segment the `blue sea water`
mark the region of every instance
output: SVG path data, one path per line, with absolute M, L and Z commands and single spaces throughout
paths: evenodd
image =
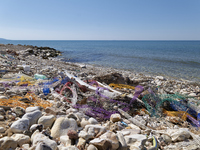
M 67 61 L 98 65 L 116 68 L 121 69 L 125 69 L 130 70 L 134 72 L 139 72 L 147 74 L 165 75 L 173 77 L 179 79 L 181 78 L 198 82 L 200 82 L 200 41 L 39 41 L 31 40 L 33 41 L 23 40 L 18 41 L 14 40 L 2 40 L 0 43 L 7 44 L 18 44 L 40 46 L 46 46 L 54 48 L 63 52 L 62 58 L 63 56 Z

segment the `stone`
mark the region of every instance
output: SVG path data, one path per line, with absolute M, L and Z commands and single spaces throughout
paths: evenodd
M 25 113 L 28 113 L 40 110 L 41 109 L 37 106 L 33 107 L 27 107 L 25 111 L 27 112 Z
M 61 111 L 59 108 L 51 107 L 47 107 L 45 110 L 46 113 L 51 114 L 56 116 L 57 115 L 66 115 L 66 113 Z
M 85 127 L 85 131 L 89 133 L 90 134 L 92 134 L 96 137 L 98 137 L 106 132 L 106 128 L 102 126 L 98 125 L 86 125 Z
M 23 119 L 20 119 L 16 121 L 12 124 L 10 128 L 13 133 L 22 133 L 27 130 L 28 130 L 29 124 L 29 119 L 25 118 L 21 118 Z
M 99 124 L 97 120 L 96 119 L 91 117 L 92 118 L 89 118 L 88 122 L 91 124 Z
M 124 137 L 127 144 L 127 145 L 132 146 L 130 145 L 134 144 L 134 146 L 138 147 L 144 143 L 145 143 L 147 139 L 146 135 L 138 134 L 132 134 L 134 135 L 129 135 Z M 136 142 L 138 142 L 137 145 L 136 144 L 135 146 Z
M 112 121 L 114 123 L 120 121 L 121 121 L 121 115 L 119 114 L 112 114 L 110 117 L 110 121 Z
M 73 113 L 71 113 L 66 116 L 69 118 L 74 118 L 72 119 L 76 120 L 77 124 L 79 125 L 81 121 L 77 115 Z
M 88 122 L 85 118 L 83 118 L 80 124 L 83 129 L 85 126 L 90 124 L 89 120 Z
M 88 143 L 95 145 L 94 146 L 99 150 L 111 150 L 112 148 L 112 144 L 108 141 L 104 139 L 96 138 L 92 140 Z
M 0 115 L 0 121 L 4 121 L 4 116 Z
M 51 130 L 52 132 L 51 131 L 51 135 L 55 140 L 55 138 L 59 138 L 60 136 L 67 135 L 67 133 L 69 129 L 73 129 L 73 130 L 77 131 L 78 128 L 77 123 L 74 119 L 65 117 L 61 117 L 57 119 L 56 120 Z
M 47 127 L 51 128 L 52 126 L 52 125 L 56 119 L 57 118 L 53 115 L 48 115 L 50 116 L 43 116 L 39 118 L 38 123 L 38 124 L 42 124 L 44 127 L 45 128 L 49 128 Z
M 79 150 L 77 147 L 73 146 L 70 146 L 66 147 L 62 147 L 61 150 Z
M 45 144 L 45 145 L 49 145 L 47 146 L 49 147 L 53 150 L 57 150 L 57 143 L 53 140 L 49 139 L 48 137 L 41 133 L 37 130 L 32 134 L 31 139 L 32 145 L 36 145 L 35 146 L 39 143 L 41 142 Z
M 32 133 L 36 131 L 37 130 L 39 130 L 41 132 L 43 129 L 43 125 L 39 124 L 34 124 L 30 127 L 29 131 L 30 129 L 30 133 L 31 131 Z
M 171 137 L 165 134 L 161 135 L 161 136 L 166 143 L 171 143 L 172 141 Z
M 26 118 L 29 119 L 29 126 L 30 126 L 37 123 L 38 119 L 42 116 L 42 112 L 39 110 L 35 110 L 37 111 L 33 111 L 25 114 L 22 118 Z
M 46 144 L 42 142 L 38 142 L 35 148 L 35 150 L 52 150 L 52 148 Z
M 120 144 L 118 150 L 127 150 L 128 148 L 127 144 L 122 133 L 121 132 L 117 132 L 117 136 Z
M 141 132 L 141 130 L 139 129 L 124 129 L 120 131 L 123 135 L 127 135 L 136 134 L 140 134 Z
M 79 138 L 78 140 L 77 147 L 80 149 L 84 149 L 86 144 L 86 140 L 82 138 Z
M 183 141 L 188 139 L 192 136 L 191 135 L 188 129 L 186 128 L 180 128 L 178 129 L 172 129 L 171 131 L 167 130 L 169 131 L 168 134 L 169 135 L 171 136 L 173 142 Z
M 79 137 L 85 139 L 87 142 L 89 139 L 93 139 L 94 138 L 94 134 L 92 133 L 87 133 L 87 132 L 83 130 L 79 132 L 81 133 L 78 134 Z
M 74 129 L 69 129 L 67 133 L 67 134 L 69 137 L 69 139 L 74 139 L 74 140 L 78 139 L 78 135 L 77 131 L 73 130 Z
M 104 139 L 110 142 L 112 146 L 112 150 L 114 150 L 118 149 L 119 145 L 118 137 L 117 136 L 114 132 L 109 131 L 100 136 L 101 139 Z
M 17 116 L 18 117 L 20 117 L 24 115 L 25 113 L 25 109 L 21 107 L 17 106 L 18 107 L 14 107 L 13 110 Z
M 10 137 L 13 138 L 17 143 L 19 147 L 20 145 L 20 147 L 24 144 L 29 144 L 30 142 L 30 137 L 26 135 L 22 134 L 14 134 Z
M 21 146 L 23 147 L 21 148 L 26 150 L 30 148 L 29 144 L 24 144 Z
M 94 145 L 90 144 L 87 148 L 87 150 L 98 150 Z
M 5 131 L 4 127 L 0 127 L 0 133 L 4 133 Z
M 4 109 L 5 108 L 1 108 L 0 106 L 0 115 L 5 115 L 6 113 Z
M 17 143 L 13 138 L 9 137 L 5 136 L 7 137 L 0 138 L 0 150 L 9 150 L 11 149 L 9 148 L 14 149 L 17 147 Z
M 8 99 L 8 97 L 2 95 L 1 94 L 0 99 Z
M 71 146 L 71 138 L 70 140 L 68 135 L 63 135 L 65 136 L 60 136 L 60 142 L 65 146 Z

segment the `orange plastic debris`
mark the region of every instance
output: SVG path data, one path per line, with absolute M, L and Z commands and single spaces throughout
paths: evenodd
M 12 98 L 8 99 L 0 99 L 0 106 L 5 106 L 14 107 L 19 106 L 25 108 L 32 106 L 40 106 L 44 108 L 49 107 L 53 106 L 52 105 L 50 102 L 43 100 L 37 97 L 35 94 L 31 93 L 27 93 L 24 97 L 18 96 L 13 96 Z M 23 98 L 26 98 L 30 100 L 30 102 L 26 102 L 20 101 L 19 100 Z

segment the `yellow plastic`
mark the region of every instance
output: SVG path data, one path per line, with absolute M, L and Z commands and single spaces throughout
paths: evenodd
M 112 83 L 108 85 L 114 89 L 118 88 L 121 89 L 125 88 L 130 89 L 135 89 L 135 87 L 133 86 L 128 85 L 124 84 L 116 84 Z

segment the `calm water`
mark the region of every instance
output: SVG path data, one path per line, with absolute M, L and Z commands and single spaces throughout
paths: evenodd
M 134 71 L 151 74 L 165 75 L 170 76 L 177 78 L 182 78 L 195 81 L 200 82 L 200 41 L 17 41 L 13 40 L 11 41 L 8 40 L 4 41 L 0 41 L 0 43 L 9 44 L 7 43 L 16 44 L 22 44 L 38 46 L 47 46 L 52 47 L 63 52 L 63 57 L 67 60 L 71 62 L 76 62 L 101 65 L 115 68 L 132 70 Z

